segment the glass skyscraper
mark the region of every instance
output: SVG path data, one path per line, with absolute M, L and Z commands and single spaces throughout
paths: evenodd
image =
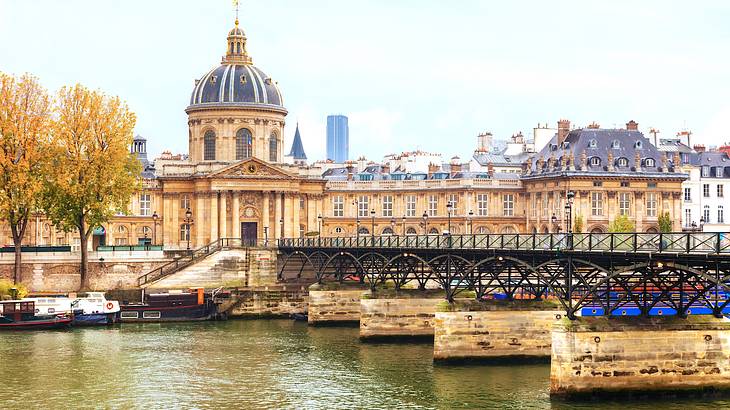
M 327 159 L 340 163 L 348 160 L 349 154 L 349 133 L 348 118 L 343 115 L 329 115 L 327 118 Z

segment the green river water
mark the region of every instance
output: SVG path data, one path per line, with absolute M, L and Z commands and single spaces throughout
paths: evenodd
M 0 334 L 0 409 L 28 408 L 59 409 L 94 408 L 247 408 L 334 409 L 365 408 L 412 409 L 433 408 L 575 409 L 584 408 L 621 409 L 633 408 L 654 409 L 729 408 L 730 401 L 665 400 L 609 403 L 604 401 L 577 403 L 551 402 L 549 395 L 549 365 L 433 365 L 431 343 L 389 344 L 360 343 L 357 328 L 315 328 L 288 320 L 231 321 L 225 322 L 126 325 L 107 328 L 90 328 L 61 331 Z

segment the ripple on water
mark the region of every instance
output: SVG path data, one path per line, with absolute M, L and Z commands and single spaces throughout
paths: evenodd
M 359 342 L 357 328 L 309 328 L 306 324 L 283 320 L 268 321 L 237 321 L 201 323 L 127 325 L 111 328 L 89 328 L 58 332 L 0 333 L 0 408 L 230 408 L 315 408 L 338 409 L 363 408 L 429 409 L 434 408 L 567 409 L 600 408 L 607 409 L 644 408 L 683 409 L 730 406 L 726 401 L 679 401 L 616 403 L 605 402 L 571 403 L 551 402 L 549 398 L 549 365 L 511 366 L 454 366 L 432 365 L 432 344 L 363 344 Z

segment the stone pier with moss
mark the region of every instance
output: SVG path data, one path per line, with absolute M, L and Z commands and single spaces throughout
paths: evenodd
M 551 383 L 551 395 L 567 397 L 596 395 L 627 396 L 700 394 L 730 391 L 730 321 L 709 316 L 690 316 L 685 319 L 676 317 L 630 318 L 580 317 L 573 321 L 562 319 L 555 324 L 552 334 Z
M 562 319 L 564 314 L 558 302 L 553 300 L 537 301 L 519 300 L 507 301 L 499 300 L 479 301 L 471 300 L 457 300 L 452 303 L 444 301 L 437 305 L 434 323 L 434 361 L 549 361 L 551 354 L 551 332 L 554 323 Z
M 363 294 L 361 298 L 360 338 L 364 340 L 379 340 L 413 338 L 433 339 L 434 334 L 434 319 L 437 305 L 445 299 L 443 290 L 389 289 L 378 289 L 374 292 Z
M 355 283 L 323 283 L 321 284 L 314 284 L 309 287 L 308 316 L 308 323 L 315 326 L 320 325 L 357 325 L 360 320 L 360 302 L 362 294 L 371 293 L 368 286 Z

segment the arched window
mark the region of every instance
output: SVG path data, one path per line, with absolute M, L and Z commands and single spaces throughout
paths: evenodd
M 408 227 L 406 231 L 406 235 L 417 235 L 417 234 L 416 230 L 412 227 Z
M 429 234 L 436 235 L 440 234 L 439 233 L 439 232 L 437 228 L 432 228 L 429 230 Z
M 489 234 L 490 232 L 488 228 L 484 226 L 480 226 L 479 228 L 478 226 L 476 233 L 479 234 Z
M 620 142 L 617 140 L 613 140 L 611 146 L 612 148 L 616 149 L 620 148 Z
M 617 161 L 617 166 L 622 167 L 628 167 L 628 159 L 623 157 L 619 157 Z
M 276 134 L 272 132 L 269 139 L 269 161 L 272 162 L 276 162 L 278 158 L 278 142 Z
M 590 165 L 593 166 L 600 166 L 601 162 L 601 159 L 598 157 L 591 157 L 590 160 Z
M 360 227 L 358 231 L 358 235 L 369 235 L 369 231 L 368 229 L 364 227 Z
M 645 166 L 648 167 L 654 167 L 655 165 L 655 160 L 652 158 L 646 158 L 645 161 Z
M 343 228 L 341 227 L 335 227 L 334 229 L 334 233 L 337 234 L 342 234 L 343 232 Z
M 514 234 L 516 233 L 515 229 L 511 226 L 506 226 L 501 230 L 502 234 Z
M 242 128 L 237 131 L 236 136 L 236 160 L 240 160 L 248 158 L 252 156 L 252 135 L 250 131 L 246 128 Z
M 393 229 L 389 228 L 391 227 L 386 227 L 385 229 L 384 227 L 382 234 L 385 235 L 393 235 L 394 233 Z
M 204 160 L 215 160 L 216 142 L 215 143 L 216 133 L 212 130 L 207 130 L 204 135 Z
M 597 146 L 597 141 L 595 139 L 591 139 L 589 142 L 589 147 L 592 148 L 596 148 Z

